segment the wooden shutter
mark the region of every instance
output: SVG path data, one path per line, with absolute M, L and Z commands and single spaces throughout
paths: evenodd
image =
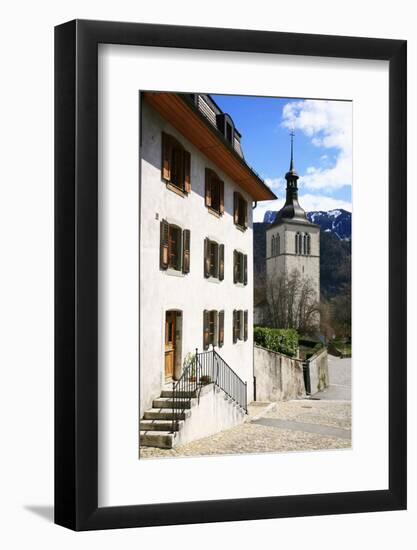
M 219 247 L 219 279 L 221 282 L 224 278 L 224 246 L 222 243 Z
M 208 278 L 210 274 L 210 240 L 207 238 L 205 238 L 204 243 L 204 275 L 207 279 Z
M 211 184 L 212 172 L 210 169 L 206 168 L 205 173 L 205 205 L 209 207 L 211 207 Z
M 169 241 L 169 225 L 166 220 L 162 220 L 160 224 L 160 265 L 161 269 L 167 269 L 169 264 L 169 257 L 168 253 Z
M 210 313 L 208 310 L 204 310 L 203 313 L 203 347 L 206 351 L 209 347 L 209 317 Z
M 244 285 L 247 285 L 247 263 L 248 257 L 245 253 L 245 255 L 243 255 L 243 281 Z
M 233 208 L 234 222 L 236 224 L 238 224 L 239 220 L 239 193 L 235 192 L 234 193 L 234 210 Z
M 234 249 L 233 256 L 233 280 L 235 284 L 238 282 L 238 260 L 239 262 L 238 252 L 235 250 Z
M 239 312 L 235 310 L 233 310 L 233 343 L 236 343 L 237 341 L 237 324 L 236 319 L 237 315 Z
M 244 222 L 243 224 L 246 229 L 248 226 L 248 202 L 246 201 L 241 198 L 242 201 L 244 206 Z
M 183 231 L 183 255 L 182 270 L 185 274 L 189 273 L 190 269 L 190 230 L 187 229 Z
M 219 180 L 219 188 L 220 200 L 220 204 L 219 213 L 222 214 L 224 213 L 224 182 L 221 180 Z
M 170 181 L 171 177 L 171 165 L 172 145 L 172 141 L 170 136 L 162 132 L 162 159 L 161 166 L 162 178 L 167 181 Z
M 224 310 L 221 310 L 218 315 L 218 347 L 222 347 L 224 343 Z
M 191 192 L 191 156 L 189 152 L 184 150 L 183 154 L 184 158 L 184 190 L 187 194 Z
M 244 313 L 244 341 L 247 341 L 248 337 L 248 310 L 245 310 Z

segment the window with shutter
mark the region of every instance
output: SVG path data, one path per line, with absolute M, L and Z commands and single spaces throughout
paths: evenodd
M 224 246 L 222 243 L 219 248 L 219 279 L 220 281 L 224 280 Z
M 166 220 L 162 220 L 160 224 L 160 263 L 161 269 L 167 269 L 169 265 L 168 245 L 169 235 L 169 225 Z
M 190 270 L 190 230 L 187 229 L 183 231 L 183 273 L 187 274 Z
M 204 276 L 208 278 L 212 277 L 223 281 L 224 275 L 224 245 L 220 245 L 215 241 L 213 241 L 208 238 L 204 239 Z
M 247 341 L 248 337 L 248 310 L 245 310 L 244 313 L 244 341 Z
M 205 238 L 204 243 L 204 266 L 203 264 L 204 271 L 204 275 L 207 279 L 210 275 L 210 265 L 209 250 L 209 246 L 210 240 L 207 238 Z
M 161 164 L 162 178 L 167 184 L 172 186 L 183 193 L 189 193 L 191 190 L 191 157 L 189 152 L 185 150 L 179 141 L 172 136 L 162 132 L 162 162 Z
M 207 350 L 209 346 L 209 313 L 211 313 L 207 310 L 204 310 L 203 315 L 203 346 L 204 350 Z
M 160 265 L 161 269 L 165 270 L 169 268 L 186 273 L 188 273 L 190 269 L 190 230 L 183 230 L 179 227 L 175 225 L 169 224 L 166 220 L 162 220 L 160 224 Z
M 237 192 L 234 192 L 234 222 L 238 227 L 242 229 L 246 229 L 248 225 L 248 205 L 247 201 L 243 198 L 241 194 Z
M 234 258 L 234 283 L 239 283 L 247 285 L 247 255 L 244 254 L 235 250 L 233 258 Z
M 224 310 L 219 311 L 218 322 L 218 346 L 221 347 L 224 345 Z
M 232 332 L 233 336 L 233 343 L 236 343 L 237 341 L 237 313 L 239 313 L 235 310 L 233 310 L 233 328 Z
M 210 262 L 209 273 L 211 277 L 218 278 L 218 251 L 219 247 L 218 243 L 214 242 L 215 241 L 210 241 L 209 248 L 209 258 Z
M 205 173 L 205 203 L 208 208 L 212 211 L 218 214 L 222 214 L 224 211 L 224 183 L 217 175 L 212 169 L 206 168 Z

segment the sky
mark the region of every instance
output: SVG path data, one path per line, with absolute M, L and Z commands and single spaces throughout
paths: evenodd
M 299 176 L 299 202 L 306 211 L 340 209 L 351 210 L 352 162 L 352 102 L 320 100 L 308 100 L 243 96 L 211 95 L 219 107 L 231 116 L 237 129 L 242 135 L 242 146 L 246 162 L 265 180 L 278 197 L 277 201 L 260 201 L 254 211 L 254 222 L 262 221 L 266 210 L 279 210 L 285 202 L 285 173 L 289 170 L 290 154 L 290 132 L 294 129 L 294 160 L 295 168 Z

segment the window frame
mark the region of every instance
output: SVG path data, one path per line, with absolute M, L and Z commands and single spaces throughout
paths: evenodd
M 234 191 L 234 215 L 233 217 L 235 226 L 240 229 L 244 231 L 248 228 L 248 202 L 243 196 L 240 192 Z
M 166 183 L 167 188 L 185 197 L 191 192 L 191 154 L 187 151 L 182 143 L 174 136 L 165 132 L 162 132 L 162 140 L 161 153 L 162 157 L 161 166 L 161 178 Z M 179 172 L 181 177 L 179 182 L 173 180 L 173 173 L 174 159 L 178 157 Z

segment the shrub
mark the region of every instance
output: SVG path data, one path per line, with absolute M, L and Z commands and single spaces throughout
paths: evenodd
M 278 329 L 262 327 L 254 327 L 254 343 L 264 348 L 291 356 L 291 357 L 296 356 L 298 349 L 298 332 L 294 329 Z

